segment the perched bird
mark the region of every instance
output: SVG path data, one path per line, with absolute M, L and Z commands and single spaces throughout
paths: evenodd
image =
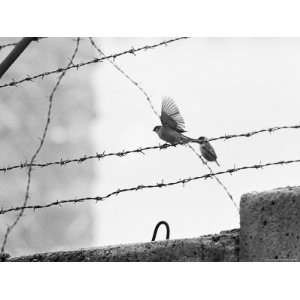
M 200 151 L 203 157 L 208 161 L 215 161 L 218 166 L 220 167 L 219 163 L 217 161 L 217 156 L 214 149 L 206 137 L 201 136 L 198 140 L 199 140 L 200 144 Z
M 185 130 L 185 124 L 183 119 L 176 104 L 171 98 L 165 97 L 162 101 L 162 106 L 160 119 L 161 119 L 162 126 L 155 126 L 153 129 L 161 139 L 173 145 L 178 143 L 183 144 L 191 142 L 199 143 L 199 140 L 190 138 L 182 134 Z

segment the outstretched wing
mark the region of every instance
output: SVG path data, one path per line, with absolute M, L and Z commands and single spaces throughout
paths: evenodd
M 170 98 L 166 97 L 162 99 L 161 120 L 162 125 L 173 129 L 179 132 L 185 132 L 185 125 L 184 120 L 180 113 L 178 108 L 174 101 Z

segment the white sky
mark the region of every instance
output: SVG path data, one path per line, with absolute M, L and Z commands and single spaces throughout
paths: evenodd
M 299 123 L 300 75 L 300 39 L 280 38 L 193 38 L 130 56 L 123 56 L 115 61 L 149 93 L 157 110 L 160 110 L 162 96 L 170 96 L 175 100 L 185 120 L 189 136 L 194 137 L 202 136 L 215 137 L 225 134 L 245 132 L 267 127 L 282 125 L 290 125 Z M 127 193 L 111 198 L 95 206 L 98 221 L 95 245 L 102 245 L 150 241 L 154 227 L 161 219 L 167 221 L 171 228 L 171 238 L 193 237 L 238 227 L 239 220 L 231 202 L 221 187 L 213 180 L 199 180 L 185 185 Z M 97 151 L 117 151 L 162 143 L 151 129 L 159 123 L 142 93 L 107 62 L 99 65 L 94 81 L 97 92 L 99 118 L 92 129 Z M 103 195 L 116 189 L 159 182 L 162 178 L 166 182 L 181 178 L 206 174 L 207 170 L 190 150 L 183 147 L 168 150 L 147 152 L 146 155 L 134 154 L 121 158 L 107 158 L 97 162 L 99 176 L 93 191 L 95 195 Z M 222 169 L 271 161 L 300 158 L 299 131 L 291 130 L 268 134 L 260 134 L 248 139 L 243 138 L 226 141 L 217 141 L 213 143 L 219 158 Z M 238 202 L 243 193 L 264 190 L 289 185 L 297 185 L 300 165 L 295 164 L 283 167 L 271 167 L 256 171 L 246 171 L 220 177 Z M 124 50 L 133 46 L 141 46 L 163 40 L 163 38 L 106 38 L 97 40 L 105 53 L 112 53 Z M 216 171 L 220 169 L 213 163 L 211 167 Z M 158 236 L 163 237 L 164 231 Z

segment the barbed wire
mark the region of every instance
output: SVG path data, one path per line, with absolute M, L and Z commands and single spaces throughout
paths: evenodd
M 209 141 L 213 141 L 222 139 L 226 140 L 234 138 L 247 137 L 251 137 L 257 134 L 267 132 L 272 133 L 272 132 L 284 129 L 299 129 L 300 125 L 296 124 L 298 125 L 286 126 L 280 126 L 267 128 L 254 131 L 246 133 L 239 134 L 225 135 L 217 138 L 213 138 L 209 139 Z M 217 176 L 213 176 L 214 178 L 218 183 L 224 190 L 231 201 L 235 207 L 239 215 L 239 208 L 232 195 L 226 186 Z M 214 174 L 212 169 L 211 168 L 197 151 L 189 144 L 188 143 L 188 147 L 193 151 L 195 155 L 199 157 L 199 158 L 205 166 L 206 166 L 212 176 Z
M 96 159 L 100 160 L 107 157 L 124 157 L 130 154 L 136 153 L 139 154 L 144 154 L 149 151 L 154 150 L 161 150 L 175 147 L 182 144 L 170 145 L 172 144 L 159 144 L 161 145 L 149 146 L 141 147 L 130 150 L 123 150 L 116 152 L 112 152 L 106 153 L 105 151 L 101 153 L 97 153 L 93 155 L 84 155 L 77 158 L 67 159 L 62 158 L 58 160 L 50 162 L 40 163 L 35 163 L 31 164 L 25 161 L 20 163 L 5 167 L 0 167 L 0 172 L 4 173 L 12 170 L 19 169 L 23 169 L 30 166 L 34 167 L 38 167 L 42 168 L 56 165 L 63 166 L 67 165 L 71 163 L 82 163 L 89 160 Z M 210 141 L 224 140 L 225 141 L 232 139 L 244 137 L 249 138 L 261 133 L 272 133 L 280 130 L 287 129 L 300 129 L 300 125 L 292 125 L 288 126 L 281 126 L 271 127 L 263 129 L 237 134 L 225 134 L 225 135 L 208 139 Z
M 115 63 L 113 59 L 109 58 L 108 57 L 108 61 L 124 76 L 143 93 L 151 108 L 158 118 L 160 119 L 159 115 L 155 109 L 149 96 L 145 90 L 134 80 L 121 68 Z M 207 165 L 205 161 L 201 156 L 201 155 L 196 152 L 191 145 L 187 145 L 194 153 L 197 157 L 201 159 L 202 163 L 207 167 L 211 174 L 212 173 L 213 173 L 212 169 Z M 236 203 L 235 203 L 231 194 L 224 184 L 217 178 L 215 178 L 218 183 L 220 184 L 236 207 L 238 210 Z M 103 51 L 99 48 L 91 37 L 89 39 L 91 44 L 97 51 L 101 56 L 101 58 L 106 57 L 107 57 Z
M 234 199 L 232 195 L 229 191 L 228 189 L 222 181 L 216 176 L 215 176 L 213 171 L 209 165 L 207 163 L 203 157 L 189 144 L 187 144 L 187 145 L 201 161 L 207 168 L 212 176 L 224 190 L 229 198 L 232 202 L 235 207 L 235 208 L 239 214 L 239 208 Z
M 159 183 L 144 185 L 143 184 L 133 187 L 118 189 L 103 196 L 88 197 L 60 200 L 44 204 L 28 205 L 30 194 L 31 175 L 33 167 L 46 167 L 56 165 L 64 166 L 73 163 L 81 163 L 91 159 L 102 159 L 106 157 L 123 157 L 130 154 L 136 153 L 143 154 L 148 151 L 153 150 L 162 150 L 177 146 L 168 144 L 153 146 L 142 147 L 135 149 L 108 153 L 104 152 L 93 155 L 85 155 L 78 158 L 68 159 L 42 163 L 36 163 L 35 161 L 44 143 L 49 127 L 54 95 L 61 81 L 68 70 L 76 68 L 77 70 L 82 67 L 107 60 L 126 78 L 143 93 L 153 112 L 160 118 L 152 103 L 150 96 L 141 86 L 141 85 L 125 72 L 114 60 L 122 55 L 135 54 L 143 50 L 148 50 L 177 41 L 189 38 L 187 37 L 179 37 L 158 43 L 137 48 L 133 48 L 114 54 L 106 55 L 95 42 L 92 38 L 89 38 L 90 43 L 98 52 L 101 56 L 92 60 L 76 64 L 72 63 L 78 51 L 80 38 L 76 38 L 76 46 L 71 59 L 66 67 L 26 77 L 17 81 L 13 80 L 0 86 L 0 88 L 11 86 L 17 86 L 22 83 L 32 81 L 36 79 L 58 73 L 59 77 L 49 97 L 49 103 L 46 123 L 44 129 L 40 142 L 30 161 L 17 164 L 4 168 L 0 168 L 0 171 L 5 172 L 16 169 L 28 168 L 27 177 L 27 181 L 25 197 L 22 205 L 4 209 L 0 209 L 0 215 L 12 212 L 19 212 L 15 220 L 7 229 L 2 244 L 0 256 L 4 253 L 5 247 L 10 233 L 17 224 L 23 215 L 24 211 L 30 209 L 35 210 L 74 203 L 73 204 L 91 201 L 99 202 L 126 192 L 130 192 L 148 189 L 162 188 L 187 183 L 202 179 L 215 179 L 222 187 L 235 206 L 238 211 L 238 206 L 235 202 L 232 195 L 224 184 L 217 176 L 227 174 L 232 174 L 240 171 L 252 169 L 260 169 L 271 166 L 299 163 L 300 159 L 292 160 L 285 160 L 274 162 L 256 164 L 248 166 L 236 167 L 222 171 L 214 172 L 198 152 L 190 144 L 184 145 L 189 147 L 208 169 L 209 173 L 199 176 L 185 178 L 165 183 L 163 180 Z M 251 137 L 261 133 L 271 133 L 285 129 L 300 129 L 300 124 L 295 125 L 270 127 L 244 133 L 225 135 L 209 139 L 209 141 L 225 140 L 244 137 Z M 17 45 L 17 42 L 4 45 L 0 45 L 0 50 L 6 47 Z
M 300 159 L 296 159 L 294 160 L 284 160 L 273 162 L 265 163 L 263 164 L 261 163 L 248 166 L 236 167 L 222 171 L 215 172 L 214 174 L 209 173 L 199 176 L 185 178 L 174 181 L 166 182 L 162 181 L 154 184 L 144 185 L 140 185 L 133 187 L 128 188 L 118 189 L 103 196 L 87 197 L 70 199 L 66 200 L 59 200 L 42 205 L 33 205 L 14 207 L 9 208 L 5 209 L 1 208 L 0 211 L 0 215 L 6 214 L 12 212 L 16 212 L 22 210 L 27 210 L 32 209 L 33 211 L 37 210 L 56 206 L 60 206 L 64 204 L 72 204 L 87 202 L 95 201 L 97 203 L 105 200 L 113 196 L 117 196 L 122 193 L 142 190 L 147 189 L 152 189 L 161 188 L 183 184 L 183 186 L 187 183 L 202 179 L 208 179 L 218 175 L 223 175 L 227 174 L 231 175 L 238 172 L 245 170 L 256 169 L 256 170 L 265 168 L 271 166 L 282 165 L 286 165 L 296 163 L 300 163 Z
M 53 101 L 55 93 L 67 71 L 65 71 L 60 74 L 58 79 L 49 97 L 49 102 L 46 122 L 45 125 L 40 142 L 31 159 L 27 174 L 27 181 L 25 197 L 23 203 L 23 207 L 26 207 L 29 199 L 31 180 L 32 169 L 32 165 L 37 157 L 43 146 L 46 138 L 51 118 L 51 114 L 53 105 Z M 5 250 L 5 247 L 7 243 L 9 235 L 18 223 L 24 213 L 24 209 L 22 209 L 12 224 L 8 226 L 5 234 L 3 240 L 1 248 L 1 254 L 3 254 Z M 69 63 L 66 65 L 68 66 L 72 65 L 79 48 L 80 38 L 77 38 L 76 43 L 75 49 L 73 53 Z
M 8 47 L 16 46 L 18 43 L 19 42 L 12 42 L 14 43 L 9 43 L 0 45 L 0 50 L 1 50 Z M 39 37 L 34 41 L 38 42 L 37 41 L 48 38 L 46 37 Z
M 108 59 L 109 62 L 126 78 L 134 85 L 139 89 L 146 98 L 146 99 L 150 106 L 154 114 L 159 118 L 159 115 L 151 101 L 150 97 L 143 87 L 142 89 L 140 84 L 134 80 L 120 67 L 111 59 Z M 106 56 L 105 54 L 95 42 L 93 39 L 93 38 L 90 37 L 89 39 L 92 46 L 97 50 L 99 54 L 105 57 Z
M 58 68 L 54 70 L 48 71 L 38 74 L 30 76 L 30 75 L 26 77 L 19 80 L 13 80 L 4 84 L 0 85 L 0 89 L 1 88 L 12 86 L 17 86 L 17 85 L 25 82 L 29 82 L 39 78 L 43 78 L 50 75 L 63 72 L 68 70 L 71 69 L 77 69 L 77 70 L 82 67 L 92 64 L 97 63 L 104 61 L 108 59 L 113 59 L 113 60 L 127 54 L 132 54 L 134 55 L 139 52 L 148 50 L 156 48 L 164 45 L 166 46 L 171 43 L 181 40 L 186 39 L 188 39 L 188 37 L 178 37 L 180 38 L 175 38 L 163 41 L 162 42 L 150 45 L 146 45 L 141 47 L 136 48 L 132 47 L 132 48 L 124 51 L 99 58 L 95 58 L 91 60 L 84 62 L 79 63 L 77 64 L 73 64 L 67 67 L 63 68 Z
M 272 133 L 280 130 L 287 129 L 298 129 L 300 128 L 300 124 L 296 124 L 294 125 L 288 125 L 271 127 L 257 130 L 249 132 L 237 134 L 233 134 L 229 135 L 226 134 L 222 136 L 214 138 L 210 138 L 209 141 L 221 140 L 223 139 L 225 140 L 234 138 L 245 137 L 251 137 L 257 134 L 262 133 L 268 133 L 266 132 Z
M 150 106 L 154 114 L 158 117 L 158 118 L 160 122 L 160 116 L 157 111 L 156 111 L 148 93 L 134 80 L 121 68 L 112 60 L 107 60 L 126 78 L 142 92 Z M 216 176 L 214 176 L 214 178 L 221 187 L 223 188 L 227 195 L 234 205 L 238 213 L 239 213 L 239 209 L 233 198 L 232 194 L 230 193 L 228 189 L 222 181 Z M 188 148 L 197 156 L 209 171 L 213 175 L 213 171 L 200 154 L 189 144 L 187 144 Z M 104 52 L 98 47 L 92 38 L 89 38 L 90 41 L 93 47 L 97 50 L 99 54 L 105 56 Z

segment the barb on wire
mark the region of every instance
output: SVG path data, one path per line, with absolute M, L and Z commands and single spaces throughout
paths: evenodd
M 129 54 L 135 54 L 142 51 L 147 50 L 153 49 L 158 47 L 172 43 L 181 40 L 189 38 L 187 37 L 180 37 L 178 38 L 177 38 L 166 40 L 162 42 L 150 45 L 146 45 L 138 48 L 133 48 L 117 53 L 109 55 L 104 57 L 98 58 L 84 62 L 79 63 L 77 64 L 73 64 L 64 68 L 60 68 L 42 73 L 30 76 L 28 76 L 19 80 L 13 80 L 4 84 L 0 85 L 0 88 L 2 88 L 10 86 L 17 86 L 22 83 L 27 82 L 33 81 L 35 79 L 42 78 L 42 79 L 46 76 L 53 75 L 51 74 L 61 73 L 70 69 L 77 69 L 77 70 L 82 67 L 92 64 L 97 63 L 104 61 L 108 59 L 115 59 L 121 56 Z
M 106 157 L 114 156 L 119 157 L 124 157 L 127 155 L 134 153 L 143 154 L 148 151 L 157 149 L 161 150 L 176 146 L 178 145 L 165 144 L 160 145 L 141 147 L 131 150 L 124 150 L 117 152 L 106 153 L 106 152 L 101 153 L 97 153 L 94 155 L 85 155 L 78 158 L 66 159 L 60 159 L 56 161 L 51 162 L 39 163 L 35 163 L 31 164 L 28 162 L 23 162 L 9 166 L 0 168 L 0 172 L 5 172 L 16 169 L 22 169 L 30 166 L 35 167 L 42 167 L 40 168 L 56 165 L 63 166 L 67 165 L 71 163 L 81 163 L 92 159 L 96 159 L 100 160 Z M 235 138 L 246 137 L 251 137 L 257 134 L 264 133 L 268 132 L 271 133 L 284 129 L 299 129 L 300 125 L 292 125 L 290 126 L 279 126 L 262 129 L 245 133 L 229 135 L 219 136 L 221 137 L 210 138 L 209 141 L 224 140 L 224 141 Z
M 65 166 L 71 163 L 80 163 L 93 159 L 98 159 L 98 160 L 102 159 L 106 157 L 114 156 L 119 157 L 124 157 L 129 154 L 136 153 L 142 154 L 145 155 L 144 151 L 152 150 L 157 149 L 162 149 L 160 150 L 166 149 L 170 147 L 174 147 L 173 145 L 167 144 L 162 144 L 162 145 L 143 147 L 131 150 L 124 150 L 117 152 L 106 153 L 106 152 L 101 153 L 97 153 L 93 155 L 85 155 L 78 158 L 68 159 L 61 159 L 56 161 L 43 163 L 34 163 L 30 164 L 30 162 L 22 162 L 19 164 L 8 166 L 9 167 L 0 168 L 0 171 L 5 173 L 5 172 L 16 169 L 22 169 L 30 166 L 34 167 L 38 167 L 42 168 L 55 165 Z
M 217 172 L 213 173 L 208 173 L 200 176 L 190 177 L 182 179 L 175 181 L 166 182 L 162 181 L 158 183 L 146 185 L 140 185 L 133 187 L 121 189 L 116 190 L 103 196 L 87 197 L 79 198 L 64 200 L 59 200 L 42 205 L 31 205 L 15 207 L 0 210 L 0 215 L 12 212 L 16 212 L 22 210 L 37 210 L 56 206 L 60 206 L 63 204 L 73 204 L 93 201 L 96 203 L 103 201 L 113 196 L 116 196 L 122 193 L 129 192 L 137 191 L 147 189 L 154 189 L 167 187 L 176 185 L 183 184 L 183 186 L 187 183 L 202 179 L 206 179 L 211 178 L 218 175 L 230 174 L 231 175 L 240 171 L 253 169 L 257 170 L 265 168 L 271 166 L 292 164 L 296 163 L 300 163 L 300 159 L 296 159 L 294 160 L 285 160 L 273 162 L 266 163 L 262 164 L 262 163 L 257 164 L 248 166 L 236 167 L 222 171 Z
M 229 191 L 228 189 L 220 179 L 216 176 L 211 168 L 198 152 L 189 144 L 186 145 L 197 155 L 197 156 L 207 168 L 212 176 L 219 184 L 225 191 L 229 198 L 231 200 L 237 211 L 239 214 L 239 208 L 235 201 L 234 200 L 232 195 Z
M 166 240 L 169 240 L 170 236 L 170 229 L 169 224 L 165 221 L 160 221 L 160 222 L 156 224 L 153 234 L 151 241 L 155 241 L 156 239 L 157 234 L 158 230 L 161 225 L 164 225 L 166 229 Z
M 46 122 L 45 125 L 40 142 L 31 159 L 27 174 L 27 181 L 25 197 L 23 203 L 23 207 L 26 207 L 29 199 L 31 179 L 32 169 L 32 165 L 38 155 L 44 144 L 45 140 L 48 130 L 50 122 L 54 96 L 57 89 L 66 73 L 64 70 L 60 75 L 49 97 L 49 103 Z M 11 232 L 17 224 L 23 215 L 25 209 L 21 209 L 18 215 L 15 220 L 11 225 L 7 227 L 6 233 L 5 233 L 1 248 L 1 254 L 3 254 L 5 250 L 5 247 L 7 243 L 8 237 Z M 76 43 L 75 49 L 73 53 L 70 61 L 67 66 L 73 65 L 73 61 L 78 51 L 79 46 L 80 38 L 77 38 Z
M 126 78 L 134 85 L 139 89 L 146 98 L 153 112 L 159 117 L 159 115 L 157 111 L 155 109 L 153 105 L 149 95 L 147 93 L 141 86 L 139 83 L 134 80 L 121 68 L 112 60 L 114 59 L 108 59 L 109 62 Z M 104 52 L 99 48 L 93 39 L 93 38 L 90 37 L 89 39 L 92 46 L 97 50 L 100 55 L 104 57 L 106 56 Z
M 222 139 L 226 140 L 234 138 L 245 137 L 251 137 L 257 134 L 264 133 L 268 133 L 266 132 L 272 133 L 280 130 L 287 129 L 298 129 L 300 128 L 300 124 L 294 124 L 296 125 L 291 125 L 279 126 L 271 127 L 253 131 L 245 133 L 235 134 L 228 135 L 226 134 L 222 136 L 214 138 L 210 138 L 209 141 L 222 140 Z

